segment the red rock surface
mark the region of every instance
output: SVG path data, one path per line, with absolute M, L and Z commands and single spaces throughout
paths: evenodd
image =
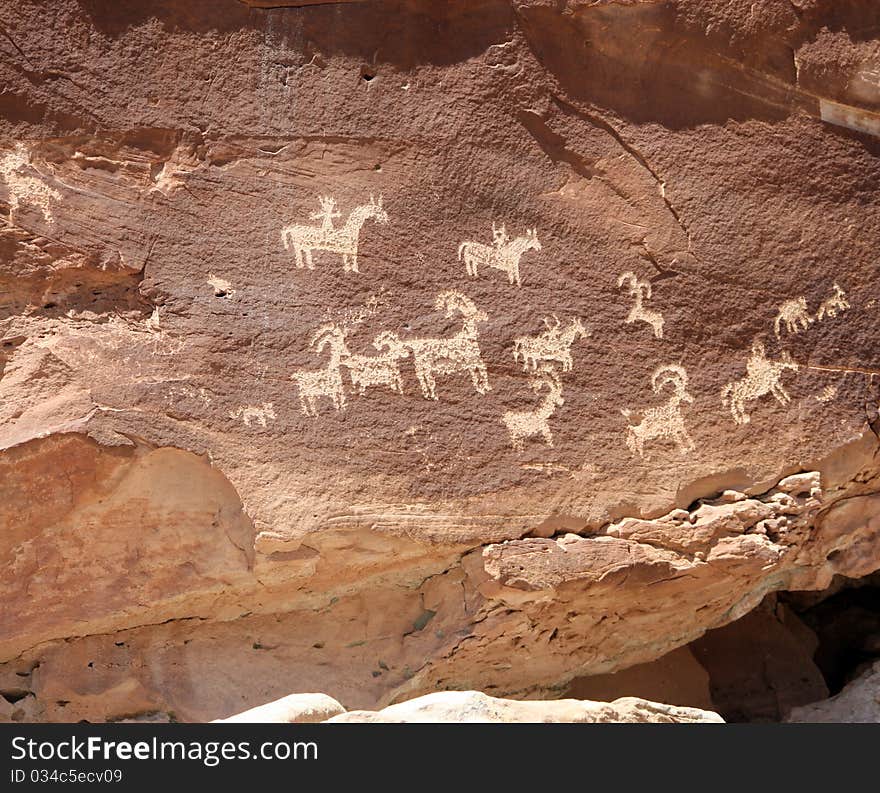
M 355 3 L 59 0 L 51 4 L 2 0 L 0 8 L 0 446 L 0 690 L 17 719 L 219 718 L 297 691 L 324 691 L 349 708 L 372 708 L 439 688 L 478 688 L 503 697 L 558 693 L 570 680 L 648 662 L 750 611 L 769 591 L 825 588 L 835 574 L 861 576 L 880 567 L 878 543 L 876 241 L 880 228 L 880 12 L 869 0 L 603 2 L 378 0 Z M 296 247 L 312 244 L 314 269 L 296 267 Z

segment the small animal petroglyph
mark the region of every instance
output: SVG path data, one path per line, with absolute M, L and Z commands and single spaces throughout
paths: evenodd
M 379 351 L 378 355 L 367 356 L 358 354 L 345 356 L 342 360 L 342 365 L 348 369 L 353 387 L 357 388 L 360 395 L 364 395 L 369 386 L 386 386 L 396 393 L 403 393 L 403 384 L 399 366 L 399 361 L 408 357 L 410 353 L 396 333 L 383 331 L 374 338 L 373 346 Z
M 54 222 L 51 201 L 60 201 L 62 197 L 61 193 L 45 184 L 41 179 L 32 175 L 27 171 L 37 172 L 30 164 L 28 149 L 24 144 L 19 142 L 0 159 L 0 178 L 6 183 L 9 193 L 10 215 L 15 215 L 21 204 L 32 205 L 38 209 L 46 222 Z
M 215 297 L 226 298 L 231 298 L 234 296 L 235 292 L 230 282 L 216 276 L 210 272 L 207 281 L 208 285 L 213 288 Z
M 298 268 L 314 269 L 312 257 L 313 251 L 322 251 L 341 254 L 345 271 L 359 272 L 357 258 L 360 229 L 369 218 L 381 224 L 389 223 L 387 212 L 382 208 L 382 196 L 376 202 L 371 194 L 370 203 L 356 207 L 349 215 L 344 225 L 340 228 L 334 228 L 333 221 L 341 215 L 336 209 L 336 200 L 330 197 L 319 197 L 321 211 L 310 215 L 311 220 L 321 219 L 321 226 L 291 225 L 282 229 L 281 236 L 285 249 L 293 248 Z
M 425 338 L 416 338 L 404 340 L 403 344 L 412 351 L 414 364 L 423 395 L 427 399 L 437 400 L 435 375 L 456 373 L 465 371 L 470 373 L 474 389 L 480 394 L 484 394 L 491 389 L 479 346 L 477 324 L 488 320 L 488 316 L 477 308 L 470 298 L 456 291 L 444 291 L 437 296 L 434 307 L 438 310 L 445 309 L 447 318 L 451 318 L 456 311 L 462 315 L 462 329 L 453 337 Z
M 644 445 L 646 441 L 665 438 L 672 439 L 677 445 L 680 452 L 687 452 L 695 449 L 695 444 L 687 432 L 681 412 L 681 403 L 693 403 L 693 398 L 687 391 L 688 378 L 685 369 L 676 363 L 659 367 L 652 375 L 652 389 L 658 395 L 666 385 L 672 385 L 673 391 L 666 404 L 645 409 L 640 411 L 643 420 L 638 424 L 628 425 L 626 442 L 632 454 L 644 459 Z M 633 412 L 628 409 L 622 409 L 622 413 L 628 421 Z
M 842 288 L 835 282 L 833 286 L 834 293 L 823 301 L 820 306 L 816 316 L 817 320 L 821 321 L 826 317 L 833 318 L 849 309 L 851 307 Z
M 638 321 L 643 321 L 652 327 L 655 338 L 663 339 L 664 317 L 658 312 L 645 308 L 644 301 L 652 297 L 652 288 L 649 281 L 638 278 L 634 272 L 625 272 L 618 279 L 618 287 L 626 286 L 629 295 L 634 298 L 634 303 L 625 321 L 628 325 Z
M 536 370 L 540 361 L 560 362 L 563 372 L 572 370 L 571 346 L 576 339 L 590 335 L 579 318 L 573 318 L 565 330 L 561 330 L 561 322 L 554 313 L 552 320 L 548 317 L 543 320 L 547 330 L 536 336 L 522 336 L 515 339 L 513 355 L 516 362 L 522 355 L 524 371 Z
M 351 357 L 345 343 L 345 335 L 341 328 L 332 324 L 322 326 L 315 331 L 310 340 L 310 345 L 319 355 L 329 346 L 330 356 L 326 366 L 318 370 L 302 370 L 291 375 L 291 379 L 298 384 L 301 411 L 305 416 L 317 417 L 317 400 L 321 397 L 329 398 L 336 410 L 345 410 L 345 396 L 340 368 L 343 358 Z
M 521 285 L 519 263 L 522 256 L 528 250 L 540 251 L 542 247 L 537 237 L 536 229 L 527 229 L 525 236 L 517 237 L 511 241 L 504 225 L 499 228 L 492 222 L 493 245 L 469 241 L 462 242 L 458 249 L 458 259 L 464 261 L 467 273 L 475 278 L 479 274 L 477 269 L 479 265 L 495 268 L 507 273 L 510 284 Z
M 236 410 L 228 412 L 231 419 L 236 419 L 241 418 L 245 426 L 249 427 L 253 421 L 265 428 L 269 419 L 273 420 L 276 419 L 273 403 L 268 402 L 261 405 L 263 406 L 240 406 Z
M 781 377 L 786 369 L 797 372 L 799 368 L 798 364 L 792 360 L 788 352 L 784 350 L 780 361 L 774 361 L 767 358 L 764 344 L 759 339 L 755 339 L 752 345 L 751 354 L 746 366 L 747 372 L 745 377 L 730 383 L 722 390 L 722 404 L 726 406 L 729 404 L 734 421 L 740 425 L 750 422 L 750 416 L 745 410 L 745 402 L 756 400 L 767 394 L 772 394 L 781 405 L 790 403 L 790 397 L 781 384 Z
M 801 329 L 806 330 L 815 320 L 809 314 L 805 297 L 789 299 L 780 305 L 774 323 L 774 330 L 776 337 L 780 338 L 783 326 L 788 333 L 799 333 Z
M 531 378 L 531 388 L 537 395 L 543 388 L 547 391 L 540 404 L 535 409 L 520 411 L 507 411 L 501 416 L 501 421 L 507 428 L 513 448 L 518 451 L 523 449 L 525 439 L 540 435 L 548 446 L 553 447 L 553 437 L 548 421 L 558 407 L 564 404 L 561 381 L 555 369 L 550 365 L 543 363 Z

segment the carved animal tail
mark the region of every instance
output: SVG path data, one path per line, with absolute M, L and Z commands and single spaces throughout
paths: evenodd
M 722 405 L 728 406 L 733 389 L 733 384 L 729 384 L 724 387 L 721 393 Z
M 624 408 L 620 410 L 621 413 L 627 421 L 628 425 L 629 424 L 629 420 L 632 414 L 631 410 L 627 408 Z
M 462 258 L 462 254 L 467 245 L 467 242 L 462 242 L 459 247 L 458 250 L 458 260 L 460 261 Z
M 281 236 L 282 240 L 285 250 L 289 250 L 289 241 L 288 232 L 286 228 L 281 231 Z

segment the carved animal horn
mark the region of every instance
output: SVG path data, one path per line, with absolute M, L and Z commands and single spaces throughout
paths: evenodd
M 683 392 L 687 386 L 688 378 L 685 370 L 681 365 L 675 364 L 670 364 L 661 367 L 655 371 L 652 377 L 652 387 L 656 394 L 666 385 L 671 383 L 677 392 Z

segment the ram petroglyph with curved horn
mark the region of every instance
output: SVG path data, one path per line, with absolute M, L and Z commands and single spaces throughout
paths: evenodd
M 546 445 L 553 447 L 553 437 L 549 424 L 549 419 L 564 402 L 560 377 L 552 365 L 542 364 L 531 377 L 531 388 L 537 394 L 543 390 L 547 390 L 539 406 L 529 410 L 507 411 L 502 415 L 501 420 L 508 430 L 512 447 L 518 451 L 523 450 L 525 439 L 540 435 Z
M 427 399 L 437 400 L 435 375 L 466 372 L 470 374 L 474 389 L 481 395 L 491 390 L 486 369 L 478 342 L 478 324 L 488 320 L 487 314 L 477 308 L 471 299 L 458 292 L 450 290 L 437 295 L 434 306 L 438 310 L 444 310 L 447 319 L 458 313 L 462 316 L 462 329 L 452 337 L 416 338 L 405 339 L 402 344 L 412 352 L 414 364 L 423 395 Z
M 693 403 L 693 397 L 687 392 L 688 378 L 685 368 L 678 364 L 667 364 L 656 369 L 652 376 L 651 382 L 654 393 L 659 394 L 667 385 L 671 385 L 673 390 L 665 404 L 636 411 L 622 408 L 621 412 L 628 421 L 635 413 L 641 414 L 641 421 L 637 424 L 628 424 L 626 442 L 632 454 L 644 458 L 644 447 L 646 442 L 659 439 L 670 439 L 675 442 L 680 452 L 684 453 L 694 449 L 695 445 L 687 431 L 681 409 L 682 403 Z
M 645 307 L 644 302 L 652 297 L 652 287 L 650 282 L 644 279 L 640 279 L 635 273 L 627 271 L 618 278 L 617 284 L 619 288 L 626 287 L 628 294 L 634 298 L 634 303 L 625 321 L 628 325 L 641 320 L 650 326 L 656 339 L 663 339 L 664 318 L 660 313 Z
M 310 346 L 319 356 L 329 346 L 330 357 L 324 368 L 316 370 L 303 370 L 293 373 L 290 378 L 298 384 L 301 413 L 312 418 L 318 416 L 317 403 L 320 397 L 328 398 L 336 410 L 344 410 L 346 405 L 343 380 L 340 369 L 343 360 L 352 357 L 345 342 L 345 332 L 336 324 L 328 324 L 322 326 L 315 331 L 310 339 Z

